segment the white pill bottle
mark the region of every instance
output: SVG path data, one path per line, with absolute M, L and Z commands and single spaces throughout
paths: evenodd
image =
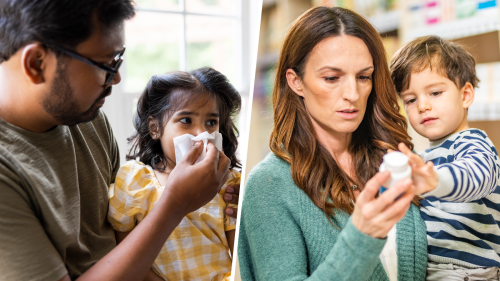
M 409 158 L 401 152 L 395 151 L 387 154 L 383 156 L 383 161 L 379 168 L 379 172 L 390 171 L 390 177 L 380 188 L 379 193 L 381 193 L 397 184 L 400 181 L 407 178 L 411 178 L 411 168 L 409 164 Z

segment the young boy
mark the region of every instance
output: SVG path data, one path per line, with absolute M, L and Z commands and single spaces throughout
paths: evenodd
M 474 90 L 479 81 L 475 73 L 475 62 L 472 56 L 459 45 L 434 36 L 429 36 L 416 39 L 403 47 L 395 56 L 391 64 L 391 74 L 397 90 L 402 100 L 411 125 L 417 132 L 430 140 L 430 149 L 420 153 L 421 158 L 401 143 L 399 149 L 410 157 L 413 181 L 424 198 L 421 202 L 420 210 L 427 227 L 428 249 L 428 257 L 427 280 L 499 280 L 500 252 L 500 187 L 500 163 L 496 149 L 484 131 L 468 127 L 467 110 L 474 98 Z

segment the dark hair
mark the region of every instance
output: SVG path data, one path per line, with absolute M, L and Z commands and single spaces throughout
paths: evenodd
M 350 214 L 354 211 L 352 203 L 354 196 L 350 187 L 350 182 L 355 182 L 338 164 L 329 152 L 318 140 L 305 106 L 303 99 L 292 90 L 287 83 L 286 75 L 287 69 L 293 69 L 302 80 L 309 55 L 314 47 L 324 39 L 336 36 L 348 35 L 360 38 L 366 45 L 372 57 L 374 66 L 372 91 L 369 96 L 365 115 L 359 126 L 353 133 L 348 149 L 352 157 L 358 186 L 363 187 L 369 179 L 376 174 L 387 149 L 397 149 L 397 145 L 403 141 L 411 150 L 413 146 L 408 135 L 406 119 L 400 114 L 395 90 L 391 80 L 384 49 L 380 35 L 364 18 L 349 10 L 337 7 L 316 7 L 307 11 L 293 23 L 284 41 L 277 64 L 276 75 L 272 97 L 274 116 L 274 126 L 270 139 L 270 148 L 278 156 L 290 164 L 292 177 L 296 185 L 304 191 L 314 203 L 329 217 L 334 213 L 334 209 L 342 210 Z M 414 199 L 413 203 L 418 204 L 418 200 Z
M 437 72 L 454 82 L 456 86 L 460 89 L 468 82 L 475 88 L 478 86 L 479 80 L 476 75 L 475 65 L 475 61 L 471 54 L 461 45 L 455 42 L 451 42 L 443 39 L 437 36 L 426 36 L 415 39 L 404 46 L 395 54 L 390 66 L 391 72 L 391 77 L 395 85 L 397 92 L 400 93 L 408 89 L 410 83 L 411 73 L 420 72 L 428 68 L 432 69 L 435 68 Z
M 69 48 L 73 48 L 90 37 L 94 30 L 93 17 L 96 16 L 101 25 L 105 29 L 132 17 L 135 15 L 133 0 L 35 0 L 0 0 L 0 63 L 7 60 L 22 47 L 33 42 L 48 43 L 54 44 Z
M 231 162 L 230 168 L 241 168 L 241 164 L 236 157 L 238 129 L 232 119 L 239 111 L 241 107 L 241 98 L 238 92 L 223 74 L 211 68 L 206 67 L 188 72 L 177 71 L 153 76 L 139 99 L 137 107 L 137 113 L 134 119 L 134 125 L 137 132 L 128 140 L 132 143 L 132 147 L 127 156 L 126 160 L 132 160 L 138 157 L 140 161 L 157 170 L 163 171 L 166 167 L 166 160 L 159 140 L 152 139 L 150 135 L 148 120 L 150 116 L 157 120 L 161 135 L 165 125 L 172 114 L 194 99 L 198 98 L 206 92 L 210 98 L 216 98 L 219 113 L 219 130 L 223 138 L 223 151 Z M 179 92 L 183 95 L 173 95 Z

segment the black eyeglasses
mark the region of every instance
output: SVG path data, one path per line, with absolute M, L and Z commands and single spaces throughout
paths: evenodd
M 125 46 L 123 46 L 123 50 L 118 54 L 115 57 L 112 62 L 108 65 L 94 61 L 66 48 L 50 44 L 45 44 L 46 48 L 51 48 L 65 54 L 66 55 L 80 61 L 85 63 L 96 67 L 107 72 L 104 87 L 108 87 L 118 72 L 119 68 L 123 61 L 123 57 L 125 50 Z

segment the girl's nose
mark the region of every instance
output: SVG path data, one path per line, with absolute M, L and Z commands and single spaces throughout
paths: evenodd
M 194 128 L 194 132 L 195 134 L 193 135 L 198 135 L 206 131 L 206 129 L 202 126 L 197 126 Z

